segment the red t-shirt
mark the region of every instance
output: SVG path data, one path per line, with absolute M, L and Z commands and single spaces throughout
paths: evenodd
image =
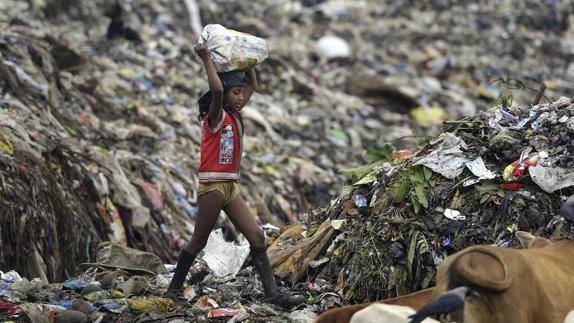
M 210 129 L 207 116 L 203 121 L 203 128 L 200 151 L 201 156 L 201 160 L 199 168 L 199 183 L 206 183 L 232 181 L 238 181 L 240 172 L 240 162 L 242 151 L 242 139 L 243 131 L 238 113 L 228 112 L 224 110 L 222 113 L 222 119 L 214 128 Z

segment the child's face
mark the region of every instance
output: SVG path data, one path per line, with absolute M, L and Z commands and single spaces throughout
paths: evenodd
M 224 102 L 229 105 L 234 109 L 237 111 L 243 106 L 244 102 L 243 91 L 243 87 L 233 87 L 227 91 L 226 92 L 224 98 Z

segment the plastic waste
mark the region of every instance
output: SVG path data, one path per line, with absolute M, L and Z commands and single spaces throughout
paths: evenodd
M 214 300 L 209 297 L 204 295 L 205 296 L 200 297 L 195 304 L 196 307 L 202 310 L 204 310 L 215 309 L 219 307 L 219 304 Z
M 230 317 L 233 317 L 240 314 L 239 310 L 230 309 L 226 308 L 218 308 L 209 311 L 207 317 L 210 318 Z
M 343 39 L 339 37 L 335 36 L 327 35 L 329 36 L 324 36 L 319 39 L 316 44 L 317 52 L 321 55 L 328 59 L 339 58 L 346 58 L 350 57 L 352 53 L 351 48 L 347 42 Z
M 435 140 L 431 144 L 437 147 L 427 155 L 417 160 L 413 165 L 423 165 L 449 179 L 457 178 L 464 170 L 466 163 L 471 161 L 463 154 L 463 150 L 467 149 L 467 146 L 464 140 L 450 133 L 443 133 Z
M 22 313 L 22 309 L 16 304 L 14 304 L 0 300 L 0 314 L 5 315 L 9 317 L 14 317 L 18 316 Z
M 4 274 L 1 270 L 0 273 L 0 277 L 5 283 L 9 283 L 18 282 L 23 280 L 21 276 L 16 271 L 12 270 L 9 271 L 5 273 Z
M 212 273 L 217 277 L 230 279 L 236 276 L 249 255 L 250 249 L 249 245 L 246 239 L 241 239 L 242 243 L 240 244 L 225 241 L 222 230 L 221 229 L 217 229 L 210 234 L 206 247 L 204 249 L 204 253 L 201 259 L 206 262 Z
M 444 212 L 444 216 L 448 218 L 449 219 L 458 221 L 465 220 L 467 216 L 461 215 L 460 211 L 455 210 L 451 209 L 446 209 Z
M 176 306 L 172 300 L 166 298 L 154 297 L 146 297 L 146 298 L 127 300 L 126 302 L 133 311 L 137 313 L 163 312 L 171 312 L 175 310 Z
M 567 169 L 559 167 L 545 167 L 541 165 L 535 165 L 528 168 L 529 174 L 533 181 L 542 189 L 546 192 L 551 193 L 565 188 L 574 186 L 574 170 Z
M 539 160 L 538 154 L 532 154 L 528 155 L 528 154 L 525 150 L 521 155 L 520 159 L 514 162 L 506 167 L 503 172 L 503 176 L 502 176 L 505 181 L 515 181 L 521 177 L 525 175 L 525 170 L 532 166 L 536 165 Z
M 66 280 L 63 284 L 63 287 L 69 289 L 78 291 L 81 290 L 87 286 L 91 284 L 90 283 L 82 280 L 74 279 L 68 279 L 70 280 Z
M 235 70 L 247 70 L 253 66 L 259 64 L 267 58 L 268 54 L 267 44 L 264 39 L 245 33 L 226 28 L 218 24 L 209 24 L 204 27 L 198 43 L 206 43 L 209 50 L 212 55 L 212 60 L 218 72 L 225 72 Z

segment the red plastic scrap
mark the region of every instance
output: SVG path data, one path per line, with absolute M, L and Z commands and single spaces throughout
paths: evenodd
M 224 308 L 217 308 L 219 309 L 210 310 L 208 313 L 207 317 L 210 318 L 229 317 L 233 317 L 240 314 L 239 310 L 228 309 Z
M 140 181 L 137 183 L 144 192 L 148 200 L 151 204 L 153 208 L 153 209 L 158 210 L 163 209 L 164 203 L 163 197 L 155 185 L 149 182 L 145 181 Z
M 23 313 L 21 309 L 18 305 L 10 303 L 0 300 L 0 313 L 9 315 L 10 316 L 17 316 Z
M 400 159 L 406 158 L 412 155 L 413 153 L 413 151 L 409 150 L 400 150 L 393 152 L 391 158 L 394 161 Z
M 196 303 L 197 304 L 195 305 L 201 309 L 214 309 L 220 306 L 212 299 L 207 296 L 201 296 Z

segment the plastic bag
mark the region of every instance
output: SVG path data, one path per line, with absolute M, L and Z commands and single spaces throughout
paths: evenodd
M 245 71 L 265 60 L 268 56 L 267 42 L 264 39 L 248 34 L 225 28 L 224 26 L 217 24 L 209 24 L 204 27 L 198 43 L 206 43 L 209 50 L 212 55 L 212 60 L 218 72 L 225 72 L 235 70 Z

